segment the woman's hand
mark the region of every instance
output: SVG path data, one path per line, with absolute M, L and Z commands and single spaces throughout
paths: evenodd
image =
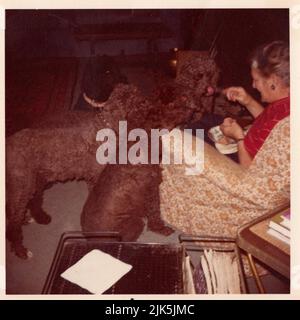
M 230 87 L 223 90 L 223 94 L 226 95 L 226 96 L 228 100 L 236 102 L 236 101 L 243 105 L 247 107 L 251 102 L 252 98 L 245 90 L 244 88 L 240 87 Z
M 245 106 L 252 115 L 255 118 L 259 116 L 263 111 L 264 110 L 263 106 L 259 103 L 241 87 L 228 87 L 230 88 L 223 89 L 222 92 L 226 96 L 228 100 L 232 101 L 236 101 Z
M 238 123 L 234 119 L 230 118 L 225 118 L 223 122 L 220 126 L 220 128 L 224 135 L 228 137 L 232 138 L 236 140 L 242 139 L 244 138 L 244 134 L 243 130 Z

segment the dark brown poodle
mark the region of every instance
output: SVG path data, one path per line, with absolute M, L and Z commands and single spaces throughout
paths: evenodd
M 120 84 L 115 89 L 101 112 L 83 112 L 79 111 L 61 115 L 37 124 L 34 128 L 24 129 L 7 138 L 6 143 L 6 180 L 7 238 L 12 242 L 12 248 L 19 257 L 26 258 L 28 253 L 22 242 L 22 226 L 27 220 L 26 213 L 28 206 L 37 222 L 44 223 L 49 223 L 51 219 L 40 210 L 41 196 L 44 190 L 56 182 L 64 182 L 70 180 L 85 180 L 91 191 L 105 166 L 96 162 L 96 152 L 100 142 L 95 141 L 98 130 L 109 126 L 117 132 L 119 120 L 128 120 L 132 125 L 145 119 L 149 108 L 149 104 L 135 87 Z
M 140 235 L 146 223 L 148 229 L 167 235 L 174 231 L 165 226 L 160 217 L 159 185 L 161 181 L 161 170 L 159 165 L 110 165 L 106 166 L 95 187 L 90 193 L 84 206 L 81 218 L 82 230 L 87 231 L 118 231 L 124 241 L 135 241 Z M 208 85 L 216 86 L 219 74 L 216 64 L 208 56 L 186 61 L 182 67 L 182 71 L 176 81 L 171 82 L 160 85 L 151 97 L 152 107 L 147 115 L 147 119 L 144 124 L 140 123 L 140 127 L 148 128 L 166 128 L 171 130 L 176 125 L 183 125 L 196 119 L 200 119 L 203 113 L 211 111 L 213 106 L 213 97 L 205 97 L 206 90 Z M 150 148 L 147 153 L 150 154 Z

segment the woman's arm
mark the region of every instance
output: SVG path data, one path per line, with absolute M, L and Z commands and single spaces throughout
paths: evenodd
M 252 161 L 252 158 L 246 149 L 244 143 L 244 134 L 243 130 L 235 120 L 231 118 L 225 118 L 223 123 L 219 126 L 221 130 L 225 136 L 230 137 L 236 140 L 238 145 L 238 152 L 239 162 L 242 167 L 247 168 L 249 167 Z
M 239 162 L 242 167 L 247 168 L 251 165 L 253 159 L 252 158 L 248 152 L 245 147 L 244 140 L 240 140 L 237 142 L 238 146 L 238 152 Z
M 245 106 L 255 119 L 264 109 L 263 106 L 259 103 L 251 96 L 241 87 L 230 87 L 225 89 L 224 88 L 223 92 L 226 96 L 228 100 L 232 101 L 236 101 Z
M 247 109 L 252 115 L 255 119 L 256 118 L 262 113 L 264 109 L 262 105 L 259 103 L 253 98 L 249 95 L 249 101 L 244 105 Z

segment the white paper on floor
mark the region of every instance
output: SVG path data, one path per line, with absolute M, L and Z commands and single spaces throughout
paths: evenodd
M 132 266 L 117 259 L 108 254 L 96 249 L 91 251 L 83 257 L 76 263 L 61 274 L 61 277 L 75 284 L 76 284 L 92 293 L 97 294 L 101 294 L 111 287 L 113 285 L 132 269 Z

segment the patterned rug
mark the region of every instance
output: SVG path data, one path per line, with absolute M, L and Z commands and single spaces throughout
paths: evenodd
M 75 84 L 77 76 L 78 62 L 76 58 L 50 58 L 46 59 L 37 59 L 16 64 L 6 63 L 6 81 L 5 85 L 6 95 L 5 97 L 6 101 L 6 137 L 24 128 L 30 127 L 33 122 L 35 122 L 49 114 L 57 113 L 66 111 L 70 109 Z

